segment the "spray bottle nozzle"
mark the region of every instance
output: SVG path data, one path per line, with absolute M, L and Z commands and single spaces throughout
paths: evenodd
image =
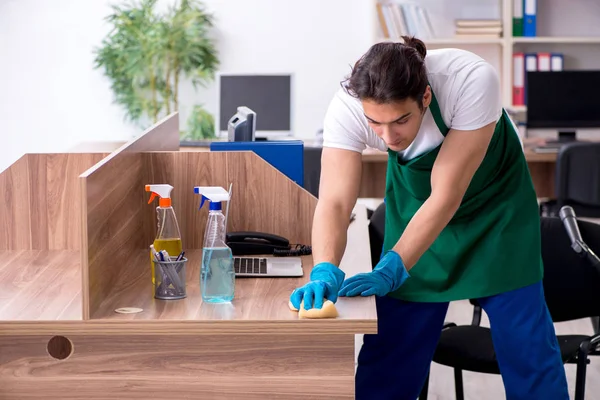
M 230 194 L 224 188 L 220 187 L 194 187 L 194 193 L 202 195 L 200 204 L 199 208 L 200 210 L 207 199 L 211 205 L 210 209 L 221 209 L 221 201 L 230 201 Z
M 159 207 L 167 207 L 171 206 L 171 201 L 170 194 L 173 186 L 166 184 L 153 184 L 149 185 L 145 185 L 145 192 L 152 192 L 148 203 L 149 204 L 159 195 Z

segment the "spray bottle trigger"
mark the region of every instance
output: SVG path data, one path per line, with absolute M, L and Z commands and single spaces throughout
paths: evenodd
M 204 203 L 207 199 L 207 197 L 203 195 L 201 197 L 201 202 L 199 207 L 199 211 L 201 209 Z
M 152 202 L 155 198 L 158 195 L 154 192 L 152 192 L 151 196 L 148 202 L 148 204 L 152 203 Z

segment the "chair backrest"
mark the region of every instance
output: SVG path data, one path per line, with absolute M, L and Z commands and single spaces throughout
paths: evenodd
M 385 229 L 385 223 L 386 205 L 384 201 L 376 208 L 370 218 L 369 225 L 369 234 L 371 257 L 372 265 L 374 268 L 381 258 L 383 248 Z
M 318 198 L 319 187 L 320 183 L 321 163 L 322 147 L 313 147 L 304 145 L 304 182 L 303 187 L 314 196 Z
M 575 202 L 573 203 L 600 208 L 600 142 L 576 142 L 563 145 L 557 155 L 555 189 L 558 207 Z
M 571 247 L 571 243 L 562 221 L 557 217 L 541 217 L 542 254 L 544 265 L 544 288 L 546 300 L 552 318 L 554 322 L 567 321 L 582 318 L 600 316 L 600 271 L 593 267 L 590 262 L 578 255 Z M 596 254 L 600 254 L 600 224 L 578 220 L 579 229 L 583 240 Z

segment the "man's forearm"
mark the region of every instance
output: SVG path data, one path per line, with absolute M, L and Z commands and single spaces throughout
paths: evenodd
M 449 201 L 445 198 L 430 196 L 423 204 L 411 219 L 405 230 L 397 243 L 393 248 L 400 256 L 407 270 L 413 267 L 424 253 L 432 244 L 452 218 L 459 206 L 460 201 Z
M 346 247 L 347 239 L 347 231 L 349 222 L 349 218 L 343 208 L 332 205 L 318 204 L 315 211 L 312 232 L 312 245 L 313 261 L 315 265 L 321 262 L 330 262 L 338 267 L 343 255 Z

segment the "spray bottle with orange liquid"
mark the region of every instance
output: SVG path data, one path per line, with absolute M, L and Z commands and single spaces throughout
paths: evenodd
M 159 206 L 156 208 L 157 212 L 158 225 L 157 234 L 153 244 L 155 251 L 159 252 L 164 249 L 172 258 L 177 257 L 182 251 L 182 245 L 181 236 L 175 212 L 172 206 L 171 201 L 170 194 L 173 187 L 167 184 L 153 184 L 145 186 L 145 190 L 152 193 L 148 205 L 158 196 L 159 198 Z M 155 284 L 154 265 L 153 261 L 154 256 L 151 250 L 150 252 L 151 273 L 153 286 Z

